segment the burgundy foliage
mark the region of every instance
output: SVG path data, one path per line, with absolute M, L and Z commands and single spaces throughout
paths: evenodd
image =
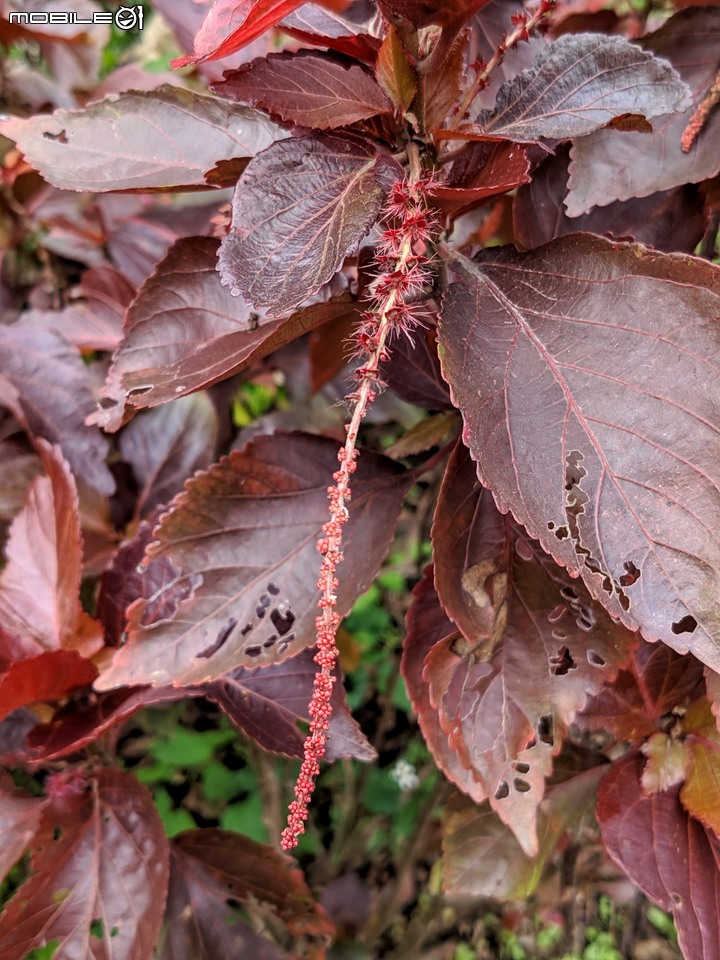
M 0 763 L 0 818 L 0 878 L 22 876 L 0 915 L 0 960 L 23 960 L 56 941 L 55 960 L 322 959 L 337 931 L 290 857 L 240 834 L 206 826 L 168 840 L 151 796 L 117 753 L 124 723 L 140 710 L 187 698 L 210 701 L 259 752 L 297 758 L 331 706 L 326 757 L 374 761 L 376 751 L 352 716 L 332 646 L 335 626 L 377 577 L 397 531 L 413 521 L 413 489 L 430 498 L 432 564 L 416 577 L 399 664 L 422 736 L 454 792 L 442 823 L 445 887 L 454 894 L 515 899 L 535 892 L 557 849 L 596 830 L 616 866 L 674 918 L 686 960 L 714 960 L 720 952 L 720 677 L 720 366 L 718 362 L 720 174 L 720 8 L 683 3 L 652 33 L 639 13 L 599 17 L 597 3 L 578 2 L 552 33 L 552 0 L 524 11 L 517 0 L 392 0 L 310 3 L 287 0 L 219 0 L 209 8 L 157 0 L 152 15 L 168 19 L 189 70 L 155 76 L 127 64 L 100 80 L 100 54 L 108 34 L 0 24 L 0 43 L 34 44 L 45 64 L 7 61 L 7 115 L 0 123 L 0 508 Z M 278 408 L 238 433 L 232 415 L 245 389 L 283 384 Z M 422 423 L 379 444 L 399 398 L 421 409 Z M 345 440 L 341 410 L 324 412 L 347 393 L 353 418 Z

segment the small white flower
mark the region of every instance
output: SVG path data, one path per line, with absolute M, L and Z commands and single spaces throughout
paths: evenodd
M 390 773 L 390 775 L 402 791 L 408 791 L 416 789 L 419 785 L 419 778 L 413 765 L 405 759 L 399 759 Z

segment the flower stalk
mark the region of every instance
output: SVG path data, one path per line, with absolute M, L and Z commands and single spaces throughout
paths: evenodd
M 357 440 L 360 426 L 370 405 L 381 388 L 380 365 L 389 359 L 389 341 L 401 331 L 407 335 L 422 321 L 422 295 L 432 279 L 429 264 L 428 246 L 436 235 L 438 222 L 429 204 L 430 193 L 435 183 L 433 175 L 421 171 L 416 155 L 411 158 L 411 176 L 393 186 L 384 210 L 384 218 L 388 223 L 375 258 L 378 271 L 368 290 L 369 306 L 354 334 L 359 365 L 355 373 L 357 388 L 348 398 L 352 411 L 350 421 L 346 426 L 346 440 L 338 453 L 339 467 L 328 490 L 329 516 L 317 544 L 322 559 L 317 586 L 320 592 L 315 661 L 319 668 L 315 676 L 313 696 L 309 707 L 310 729 L 304 744 L 304 756 L 295 788 L 295 798 L 289 806 L 287 825 L 281 836 L 281 847 L 286 850 L 294 848 L 304 830 L 314 786 L 327 745 L 333 688 L 336 678 L 333 674 L 338 654 L 335 635 L 341 619 L 337 611 L 337 565 L 343 560 L 342 545 L 343 528 L 349 518 L 348 505 L 351 499 L 350 479 L 357 466 Z

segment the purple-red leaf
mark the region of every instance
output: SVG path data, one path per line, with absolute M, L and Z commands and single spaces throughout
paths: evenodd
M 251 161 L 237 185 L 233 200 L 233 225 L 220 250 L 219 265 L 222 281 L 237 296 L 241 294 L 250 303 L 277 313 L 290 309 L 314 293 L 337 272 L 348 254 L 353 253 L 378 216 L 386 194 L 402 173 L 400 165 L 387 154 L 377 152 L 374 145 L 357 137 L 315 134 L 275 144 Z
M 597 813 L 604 843 L 612 859 L 646 895 L 663 909 L 673 913 L 683 956 L 695 960 L 714 960 L 720 953 L 720 840 L 684 810 L 679 799 L 679 787 L 645 797 L 641 786 L 642 757 L 635 752 L 614 763 L 600 785 Z
M 465 23 L 491 1 L 489 0 L 459 0 L 449 3 L 444 0 L 379 0 L 379 5 L 384 14 L 392 21 L 408 21 L 417 28 L 427 27 L 433 23 L 444 27 Z
M 58 700 L 76 688 L 89 685 L 98 676 L 98 670 L 92 662 L 84 658 L 75 650 L 53 650 L 10 663 L 5 673 L 0 674 L 0 722 L 14 710 L 32 703 Z
M 59 940 L 56 957 L 81 957 L 85 960 L 146 960 L 151 956 L 161 926 L 168 880 L 168 842 L 148 791 L 132 775 L 107 767 L 86 780 L 81 773 L 71 770 L 56 774 L 50 779 L 49 798 L 44 807 L 40 827 L 31 846 L 31 876 L 17 891 L 0 916 L 0 960 L 16 960 L 50 941 Z
M 164 927 L 157 956 L 159 960 L 214 960 L 246 957 L 260 960 L 287 960 L 288 954 L 272 941 L 255 932 L 253 928 L 271 929 L 279 921 L 292 935 L 299 955 L 321 960 L 325 952 L 312 943 L 312 938 L 328 938 L 334 929 L 321 907 L 314 901 L 301 873 L 289 857 L 241 835 L 214 829 L 183 832 L 172 844 L 170 886 Z M 245 922 L 241 909 L 250 923 Z
M 645 196 L 688 183 L 697 183 L 720 172 L 720 112 L 716 109 L 711 112 L 700 135 L 689 152 L 682 151 L 681 139 L 694 111 L 708 93 L 720 66 L 720 7 L 692 7 L 678 13 L 657 30 L 640 41 L 643 48 L 671 62 L 692 91 L 692 105 L 681 114 L 670 114 L 653 121 L 653 133 L 620 132 L 613 130 L 602 130 L 573 145 L 567 209 L 571 218 L 586 212 L 595 205 L 603 206 L 615 201 Z
M 436 332 L 434 326 L 424 330 L 420 329 L 414 334 L 413 341 L 404 337 L 400 338 L 394 343 L 389 360 L 381 365 L 382 378 L 404 401 L 432 410 L 455 410 L 450 399 L 449 388 L 442 376 L 438 357 Z
M 702 260 L 651 252 L 641 246 L 615 243 L 588 235 L 575 235 L 522 255 L 508 248 L 487 251 L 475 261 L 457 259 L 457 279 L 446 295 L 440 327 L 444 373 L 465 419 L 465 436 L 483 483 L 491 488 L 501 511 L 510 510 L 561 564 L 582 577 L 590 592 L 614 616 L 652 641 L 660 639 L 682 653 L 690 651 L 713 668 L 720 668 L 720 626 L 715 599 L 720 589 L 720 548 L 713 532 L 720 517 L 720 474 L 714 452 L 718 437 L 716 388 L 718 376 L 715 318 L 720 312 L 720 270 Z
M 561 145 L 555 156 L 549 157 L 533 174 L 531 183 L 519 188 L 513 202 L 513 222 L 516 242 L 524 248 L 537 247 L 553 239 L 577 231 L 583 231 L 641 242 L 666 252 L 693 252 L 702 238 L 705 228 L 703 197 L 697 188 L 690 185 L 656 193 L 644 198 L 618 202 L 597 208 L 578 218 L 568 218 L 563 205 L 567 192 L 569 148 Z
M 296 52 L 283 52 L 256 59 L 238 70 L 226 73 L 223 81 L 213 84 L 213 91 L 223 96 L 258 107 L 278 119 L 314 129 L 330 129 L 351 124 L 378 114 L 392 113 L 392 105 L 368 71 L 358 64 L 339 60 L 325 53 L 300 50 Z
M 604 612 L 580 585 L 573 586 L 570 577 L 533 543 L 519 526 L 499 513 L 488 491 L 478 485 L 475 466 L 464 445 L 458 444 L 446 470 L 433 524 L 435 582 L 442 605 L 464 635 L 438 642 L 426 657 L 424 676 L 430 686 L 430 698 L 451 746 L 489 795 L 491 806 L 513 831 L 527 854 L 536 854 L 535 818 L 554 753 L 559 752 L 563 734 L 589 696 L 614 677 L 633 638 Z
M 177 68 L 190 64 L 196 64 L 229 56 L 251 43 L 279 23 L 282 19 L 304 3 L 304 0 L 217 0 L 202 26 L 195 40 L 195 54 L 181 57 L 171 62 L 171 66 Z M 241 22 L 236 26 L 239 17 Z
M 154 533 L 158 540 L 148 549 L 147 560 L 168 559 L 179 571 L 178 577 L 164 589 L 176 593 L 180 585 L 188 591 L 173 613 L 155 621 L 151 610 L 163 601 L 163 590 L 149 600 L 139 600 L 130 610 L 130 638 L 95 685 L 102 689 L 137 683 L 189 685 L 214 679 L 239 666 L 255 667 L 286 660 L 314 642 L 319 562 L 315 545 L 327 516 L 327 480 L 338 467 L 335 442 L 303 434 L 276 435 L 258 438 L 241 452 L 234 452 L 188 483 Z M 363 452 L 353 483 L 353 502 L 345 535 L 345 562 L 339 573 L 338 610 L 343 616 L 373 579 L 389 545 L 402 501 L 410 480 L 400 468 L 386 458 Z
M 0 668 L 6 669 L 14 661 L 37 656 L 49 651 L 75 651 L 84 656 L 91 656 L 103 644 L 99 625 L 82 610 L 79 595 L 82 572 L 82 539 L 75 482 L 57 447 L 38 441 L 38 448 L 47 474 L 32 480 L 23 508 L 12 523 L 6 547 L 7 562 L 0 576 Z
M 43 804 L 43 800 L 31 796 L 15 787 L 10 776 L 2 772 L 0 776 L 0 882 L 4 879 L 8 872 L 20 858 L 34 836 L 39 825 Z
M 305 732 L 298 729 L 298 721 L 309 722 L 308 705 L 312 697 L 314 680 L 318 670 L 311 651 L 307 650 L 289 660 L 262 669 L 241 667 L 197 690 L 219 705 L 237 727 L 267 750 L 287 756 L 302 757 Z M 339 673 L 335 672 L 339 681 L 334 684 L 332 698 L 333 711 L 331 716 L 326 759 L 332 761 L 341 757 L 353 757 L 368 763 L 376 757 L 376 753 L 362 733 L 350 713 Z
M 86 426 L 85 419 L 94 409 L 91 387 L 91 377 L 78 352 L 57 334 L 48 330 L 38 330 L 24 323 L 0 324 L 0 405 L 8 408 L 28 432 L 59 445 L 75 473 L 102 493 L 108 494 L 114 491 L 114 481 L 105 463 L 108 443 L 96 427 Z
M 587 704 L 585 711 L 576 718 L 576 723 L 586 729 L 608 731 L 620 741 L 635 742 L 651 735 L 658 729 L 661 718 L 676 709 L 684 710 L 690 702 L 702 694 L 703 672 L 701 664 L 692 656 L 680 656 L 664 644 L 649 644 L 643 641 L 637 650 L 632 653 L 628 667 L 621 670 L 614 682 L 606 687 Z
M 196 393 L 191 396 L 182 397 L 136 418 L 124 429 L 120 437 L 119 446 L 124 460 L 130 464 L 141 488 L 136 509 L 137 514 L 146 515 L 159 505 L 170 501 L 182 488 L 184 481 L 196 471 L 208 466 L 214 458 L 218 432 L 218 418 L 216 409 L 206 393 Z
M 529 181 L 530 164 L 525 149 L 518 144 L 504 141 L 498 142 L 486 141 L 466 144 L 448 171 L 447 181 L 433 188 L 432 194 L 438 206 L 445 212 L 455 217 L 472 209 L 487 199 L 509 191 Z
M 221 284 L 216 269 L 218 240 L 202 237 L 180 239 L 171 249 L 154 274 L 144 285 L 128 314 L 123 340 L 115 354 L 96 418 L 107 430 L 117 430 L 128 415 L 136 410 L 157 405 L 204 388 L 239 371 L 244 366 L 264 356 L 347 308 L 347 296 L 340 305 L 333 302 L 314 304 L 289 318 L 271 319 L 256 314 L 245 301 L 233 297 Z
M 303 43 L 329 48 L 369 63 L 374 62 L 384 34 L 385 22 L 370 0 L 355 0 L 342 12 L 327 10 L 314 3 L 306 3 L 284 18 L 279 27 Z
M 477 121 L 486 133 L 518 140 L 583 137 L 602 127 L 618 116 L 630 113 L 650 118 L 687 109 L 690 93 L 670 65 L 621 38 L 584 34 L 562 36 L 542 51 L 531 68 L 519 74 L 500 89 L 494 110 L 481 113 Z
M 110 97 L 77 111 L 59 110 L 51 115 L 40 115 L 26 119 L 13 118 L 0 123 L 0 132 L 15 141 L 30 163 L 53 185 L 66 189 L 86 191 L 142 190 L 208 186 L 207 176 L 219 161 L 251 157 L 286 135 L 274 123 L 254 110 L 174 86 L 166 86 L 150 92 L 129 93 Z

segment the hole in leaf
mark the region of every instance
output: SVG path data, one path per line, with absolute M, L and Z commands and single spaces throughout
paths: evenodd
M 244 626 L 241 631 L 241 636 L 245 636 L 251 632 L 252 630 L 252 624 L 248 622 Z
M 571 586 L 565 586 L 561 588 L 560 594 L 563 598 L 568 601 L 575 601 L 579 600 L 579 595 Z
M 100 939 L 104 939 L 104 926 L 101 918 L 94 918 L 90 924 L 89 931 L 91 936 Z
M 260 605 L 265 608 L 269 608 L 271 604 L 271 600 L 268 594 L 263 594 L 260 599 Z
M 247 656 L 252 658 L 256 657 L 260 655 L 262 651 L 262 647 L 258 645 L 256 646 L 251 646 L 246 648 L 245 652 Z
M 683 903 L 683 899 L 681 895 L 674 891 L 671 895 L 673 901 L 676 906 L 680 907 Z
M 515 778 L 513 781 L 513 785 L 516 790 L 521 793 L 528 793 L 531 788 L 530 784 L 525 780 L 521 778 Z
M 285 640 L 281 640 L 277 649 L 279 654 L 283 654 L 287 649 L 289 645 L 289 642 Z
M 584 617 L 578 617 L 576 620 L 576 624 L 578 628 L 587 633 L 592 632 L 595 626 L 594 622 L 589 620 Z
M 62 839 L 63 833 L 61 826 L 55 826 L 53 833 L 53 840 L 58 841 Z
M 495 800 L 501 800 L 507 798 L 509 795 L 510 790 L 507 782 L 503 780 L 499 785 L 495 792 Z
M 50 141 L 60 143 L 64 145 L 69 143 L 69 141 L 66 130 L 64 129 L 57 134 L 47 131 L 43 131 L 43 138 Z
M 273 582 L 269 582 L 267 586 L 268 592 L 274 596 L 278 595 L 280 591 L 278 586 Z
M 619 582 L 622 587 L 628 587 L 634 585 L 640 577 L 641 572 L 632 561 L 626 561 L 624 564 L 625 573 L 620 577 Z
M 525 774 L 529 773 L 530 769 L 529 763 L 522 761 L 515 761 L 512 765 L 516 771 L 520 774 Z
M 296 618 L 294 614 L 287 604 L 279 604 L 276 608 L 271 611 L 270 618 L 276 630 L 281 637 L 288 633 L 292 626 Z
M 118 405 L 118 400 L 106 397 L 101 397 L 98 402 L 100 407 L 103 409 L 110 409 Z
M 232 633 L 237 624 L 237 619 L 231 618 L 225 626 L 219 633 L 215 642 L 197 655 L 197 658 L 208 658 L 215 654 L 225 643 Z
M 564 616 L 567 611 L 567 607 L 563 604 L 559 604 L 548 614 L 547 618 L 548 622 L 552 624 L 557 622 Z
M 687 615 L 679 621 L 672 624 L 671 628 L 673 633 L 677 635 L 684 633 L 693 633 L 697 626 L 697 622 L 695 618 L 690 615 Z
M 561 541 L 569 537 L 569 532 L 567 527 L 563 525 L 557 528 L 554 532 L 557 539 Z
M 555 676 L 564 676 L 568 674 L 570 670 L 576 669 L 577 667 L 566 645 L 559 649 L 557 654 L 549 659 L 550 669 L 551 674 Z
M 557 628 L 553 630 L 551 635 L 553 639 L 560 642 L 567 639 L 567 633 L 563 630 Z
M 267 638 L 263 643 L 262 646 L 266 649 L 274 645 L 278 637 L 274 634 Z
M 143 395 L 149 393 L 153 389 L 153 385 L 143 385 L 141 386 L 133 387 L 128 391 L 127 396 L 129 398 Z
M 258 605 L 255 610 L 255 613 L 258 619 L 263 619 L 265 615 L 266 611 L 262 605 Z
M 606 665 L 606 660 L 600 654 L 593 650 L 589 649 L 586 654 L 588 662 L 591 666 L 601 668 Z
M 537 726 L 538 737 L 541 742 L 551 745 L 553 744 L 553 718 L 548 715 L 540 716 Z
M 613 594 L 613 586 L 610 576 L 605 576 L 602 582 L 602 587 L 605 592 L 609 594 Z

